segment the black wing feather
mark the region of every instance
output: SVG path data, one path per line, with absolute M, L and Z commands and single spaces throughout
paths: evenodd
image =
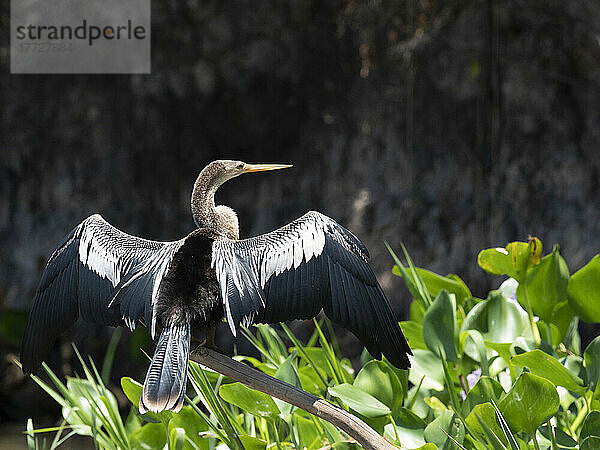
M 67 235 L 50 258 L 42 274 L 35 296 L 22 341 L 21 357 L 24 373 L 36 372 L 60 334 L 74 324 L 80 314 L 85 321 L 115 326 L 121 325 L 125 318 L 130 326 L 137 320 L 144 318 L 144 312 L 152 301 L 152 289 L 147 287 L 156 279 L 158 263 L 171 255 L 179 246 L 179 242 L 166 243 L 150 241 L 126 234 L 113 227 L 100 216 L 96 214 L 84 220 Z M 130 279 L 136 274 L 141 284 L 124 287 L 123 281 Z
M 243 318 L 256 314 L 255 321 L 268 323 L 315 317 L 322 308 L 332 321 L 352 331 L 364 344 L 374 357 L 381 358 L 382 352 L 396 367 L 405 368 L 410 366 L 407 354 L 411 353 L 389 303 L 368 263 L 368 252 L 364 245 L 354 235 L 331 219 L 317 212 L 311 212 L 286 226 L 261 236 L 240 241 L 217 239 L 213 245 L 213 263 L 219 280 L 228 321 L 234 334 Z M 265 308 L 255 302 L 255 292 L 262 294 L 265 300 Z M 301 259 L 297 249 L 302 249 Z

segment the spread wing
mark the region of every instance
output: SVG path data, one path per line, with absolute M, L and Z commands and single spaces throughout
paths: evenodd
M 234 335 L 240 323 L 248 324 L 254 321 L 270 323 L 296 319 L 305 319 L 314 317 L 323 309 L 327 316 L 335 322 L 352 331 L 364 344 L 374 357 L 381 358 L 382 353 L 397 367 L 405 368 L 409 366 L 407 354 L 411 353 L 388 301 L 368 263 L 368 251 L 358 238 L 331 219 L 317 212 L 311 212 L 273 232 L 240 241 L 217 239 L 213 244 L 212 264 L 216 271 L 228 322 Z
M 98 214 L 87 218 L 71 231 L 51 256 L 45 268 L 37 289 L 22 341 L 21 360 L 25 372 L 35 372 L 45 358 L 58 336 L 75 322 L 80 314 L 85 321 L 115 326 L 125 323 L 130 329 L 134 328 L 137 320 L 144 320 L 148 326 L 152 323 L 152 335 L 154 336 L 153 306 L 161 279 L 173 255 L 181 245 L 182 241 L 168 242 L 156 242 L 129 235 L 113 227 Z

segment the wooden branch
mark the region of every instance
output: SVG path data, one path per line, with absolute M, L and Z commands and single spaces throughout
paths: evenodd
M 395 449 L 397 448 L 381 436 L 360 419 L 348 412 L 318 397 L 285 382 L 279 380 L 247 365 L 234 360 L 224 355 L 206 347 L 200 347 L 189 357 L 194 361 L 246 385 L 251 388 L 262 392 L 291 404 L 335 425 L 353 438 L 366 449 Z

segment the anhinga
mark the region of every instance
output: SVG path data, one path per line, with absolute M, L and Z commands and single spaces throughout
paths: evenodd
M 97 214 L 88 217 L 69 233 L 50 258 L 41 277 L 22 342 L 21 357 L 24 373 L 37 371 L 59 335 L 76 321 L 79 315 L 86 321 L 116 326 L 125 325 L 133 331 L 138 320 L 145 323 L 154 339 L 159 334 L 157 346 L 145 380 L 139 406 L 140 412 L 170 410 L 177 411 L 183 406 L 192 328 L 210 332 L 224 316 L 234 336 L 239 324 L 268 323 L 315 317 L 322 309 L 331 320 L 352 331 L 364 344 L 373 357 L 380 358 L 382 353 L 398 368 L 408 368 L 410 350 L 389 304 L 368 263 L 368 251 L 358 238 L 331 219 L 317 212 L 311 212 L 275 231 L 240 241 L 237 215 L 231 208 L 214 204 L 215 191 L 225 182 L 244 173 L 281 169 L 291 166 L 274 164 L 248 164 L 238 161 L 222 160 L 211 163 L 201 171 L 194 185 L 191 201 L 192 214 L 197 228 L 181 240 L 172 242 L 156 242 L 129 235 L 113 227 Z

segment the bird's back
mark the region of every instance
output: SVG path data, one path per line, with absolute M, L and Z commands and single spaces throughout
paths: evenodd
M 194 328 L 206 328 L 220 321 L 223 316 L 223 307 L 219 295 L 219 287 L 215 271 L 211 266 L 212 250 L 212 244 L 216 236 L 210 229 L 196 229 L 186 237 L 183 244 L 174 255 L 160 284 L 156 305 L 156 311 L 157 323 L 162 327 L 170 323 L 189 323 Z

